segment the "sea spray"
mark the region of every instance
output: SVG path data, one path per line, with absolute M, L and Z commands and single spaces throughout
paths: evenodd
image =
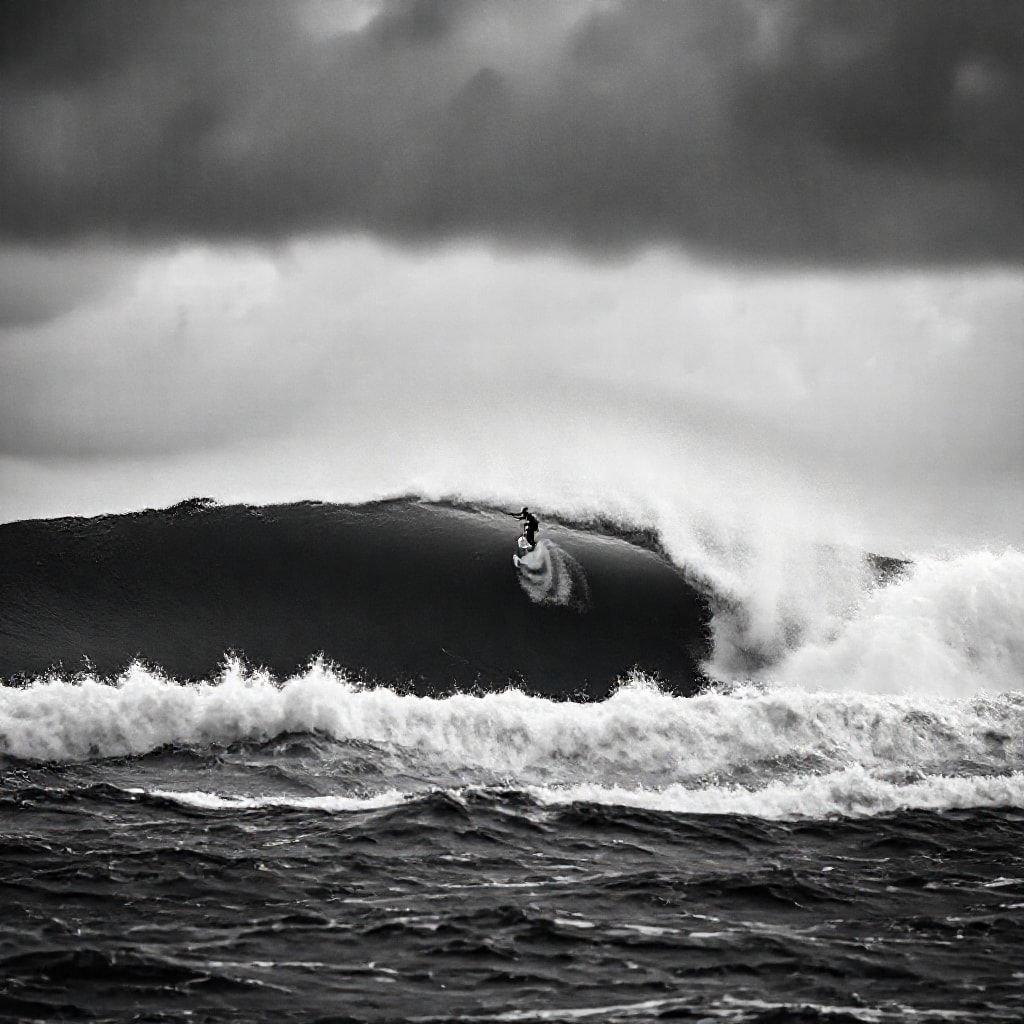
M 896 579 L 866 595 L 832 641 L 821 640 L 803 645 L 773 667 L 773 674 L 787 683 L 809 687 L 895 693 L 920 692 L 953 696 L 990 690 L 1007 691 L 1024 689 L 1024 553 L 1011 549 L 998 553 L 978 551 L 946 559 L 920 558 Z

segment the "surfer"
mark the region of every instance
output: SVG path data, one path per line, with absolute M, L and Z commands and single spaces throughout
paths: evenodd
M 531 551 L 536 545 L 536 535 L 539 528 L 539 520 L 531 513 L 527 507 L 523 507 L 520 513 L 506 513 L 516 519 L 524 521 L 523 534 L 527 541 Z

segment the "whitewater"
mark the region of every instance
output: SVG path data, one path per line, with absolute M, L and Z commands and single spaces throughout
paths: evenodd
M 365 744 L 387 750 L 391 761 L 430 766 L 473 786 L 484 780 L 529 786 L 544 800 L 575 799 L 698 813 L 724 809 L 767 817 L 881 812 L 907 807 L 951 807 L 1000 805 L 1021 806 L 1024 759 L 1024 695 L 1014 694 L 959 699 L 842 694 L 754 686 L 686 698 L 660 692 L 654 681 L 634 677 L 603 702 L 582 704 L 546 699 L 517 691 L 432 698 L 361 686 L 323 663 L 282 684 L 235 663 L 215 682 L 182 685 L 136 665 L 112 684 L 92 679 L 39 681 L 25 688 L 4 690 L 0 702 L 0 736 L 9 757 L 46 762 L 140 756 L 171 747 L 214 749 L 241 743 L 264 743 L 289 733 L 318 736 L 337 744 Z M 991 773 L 1005 773 L 1005 780 L 993 787 Z

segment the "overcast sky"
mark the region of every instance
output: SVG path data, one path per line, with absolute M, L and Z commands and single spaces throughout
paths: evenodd
M 696 515 L 798 507 L 821 529 L 889 545 L 1024 540 L 1024 5 L 992 0 L 609 2 L 249 3 L 9 0 L 0 7 L 3 144 L 0 154 L 0 518 L 122 510 L 208 493 L 226 500 L 359 499 L 402 489 L 630 509 L 679 502 Z

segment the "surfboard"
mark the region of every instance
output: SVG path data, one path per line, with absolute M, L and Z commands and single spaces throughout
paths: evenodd
M 518 569 L 521 559 L 532 550 L 529 544 L 524 536 L 520 536 L 517 540 L 516 549 L 513 555 L 512 561 L 514 566 Z

